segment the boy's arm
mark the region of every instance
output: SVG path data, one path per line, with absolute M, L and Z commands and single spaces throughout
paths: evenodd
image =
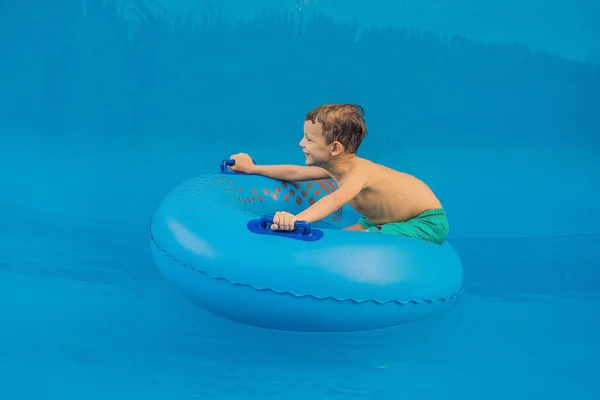
M 311 166 L 283 165 L 256 165 L 251 169 L 250 173 L 265 176 L 274 179 L 293 182 L 307 181 L 312 180 L 326 179 L 331 177 L 327 170 L 319 167 Z
M 350 201 L 359 194 L 364 187 L 367 181 L 366 175 L 361 174 L 357 174 L 347 178 L 342 182 L 337 190 L 330 194 L 321 198 L 321 199 L 305 210 L 296 215 L 296 219 L 299 221 L 304 221 L 311 223 L 325 218 L 337 210 Z

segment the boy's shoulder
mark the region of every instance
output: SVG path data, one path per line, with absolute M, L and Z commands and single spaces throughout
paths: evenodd
M 410 182 L 418 179 L 410 174 L 379 163 L 374 162 L 367 159 L 363 159 L 353 168 L 353 172 L 347 177 L 351 178 L 360 175 L 371 184 L 376 183 L 389 182 L 387 183 L 396 182 Z
M 361 158 L 362 159 L 357 159 L 351 169 L 347 171 L 342 180 L 345 181 L 365 181 L 366 184 L 370 181 L 377 180 L 378 177 L 385 174 L 389 174 L 390 169 L 389 168 L 371 161 L 367 159 Z
M 392 172 L 399 173 L 401 172 L 385 165 L 375 162 L 365 158 L 358 159 L 358 161 L 355 169 L 359 171 L 363 171 L 369 174 L 382 174 Z

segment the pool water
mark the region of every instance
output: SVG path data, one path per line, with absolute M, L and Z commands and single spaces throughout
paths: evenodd
M 573 0 L 568 6 L 538 1 L 378 1 L 288 0 L 218 1 L 156 0 L 3 0 L 0 20 L 0 399 L 166 399 L 389 400 L 600 399 L 597 361 L 600 357 L 600 215 L 597 210 L 600 196 L 600 119 L 596 116 L 600 99 L 600 10 L 589 1 Z M 247 152 L 259 163 L 303 163 L 299 148 L 303 118 L 313 106 L 330 102 L 360 103 L 365 109 L 369 133 L 358 154 L 422 178 L 439 195 L 450 218 L 450 240 L 465 264 L 465 292 L 452 311 L 419 323 L 382 331 L 347 334 L 306 334 L 265 330 L 222 320 L 196 307 L 160 276 L 150 254 L 148 223 L 164 195 L 187 178 L 216 171 L 221 160 L 236 152 Z M 241 255 L 246 244 L 232 241 Z

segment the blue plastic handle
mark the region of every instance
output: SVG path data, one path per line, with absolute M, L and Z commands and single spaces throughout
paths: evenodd
M 228 159 L 230 160 L 222 160 L 220 164 L 220 172 L 223 173 L 237 173 L 236 171 L 232 171 L 227 168 L 227 166 L 231 166 L 235 165 L 235 160 L 234 160 Z
M 262 216 L 258 219 L 253 219 L 248 222 L 247 227 L 251 232 L 258 234 L 265 234 L 286 237 L 306 241 L 315 241 L 321 239 L 324 235 L 323 231 L 316 229 L 312 229 L 308 223 L 304 221 L 297 221 L 294 225 L 294 231 L 285 231 L 273 230 L 270 228 L 273 223 L 273 216 Z
M 312 232 L 310 225 L 307 222 L 303 221 L 297 221 L 294 225 L 294 230 L 300 230 L 302 235 L 310 235 Z M 274 220 L 272 216 L 263 216 L 260 218 L 261 224 L 261 228 L 264 229 L 270 228 L 270 227 L 273 223 Z
M 241 172 L 234 171 L 227 168 L 229 166 L 234 166 L 235 164 L 235 160 L 229 159 L 225 159 L 227 160 L 222 160 L 220 164 L 220 171 L 221 173 L 230 174 L 241 174 Z M 252 163 L 255 164 L 254 160 L 252 160 Z

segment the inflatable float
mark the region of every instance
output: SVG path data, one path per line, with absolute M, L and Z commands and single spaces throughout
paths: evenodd
M 463 286 L 463 271 L 460 259 L 449 242 L 439 245 L 416 239 L 365 232 L 345 231 L 340 229 L 356 223 L 359 215 L 347 205 L 324 220 L 311 224 L 299 221 L 292 232 L 272 231 L 270 225 L 274 213 L 281 210 L 297 213 L 337 188 L 331 180 L 296 182 L 279 181 L 256 175 L 237 173 L 227 168 L 235 162 L 223 160 L 219 173 L 203 175 L 183 183 L 170 192 L 159 206 L 149 226 L 152 253 L 157 266 L 163 276 L 203 308 L 222 317 L 245 324 L 279 330 L 323 332 L 343 332 L 381 329 L 417 321 L 437 314 L 452 306 L 461 294 Z

